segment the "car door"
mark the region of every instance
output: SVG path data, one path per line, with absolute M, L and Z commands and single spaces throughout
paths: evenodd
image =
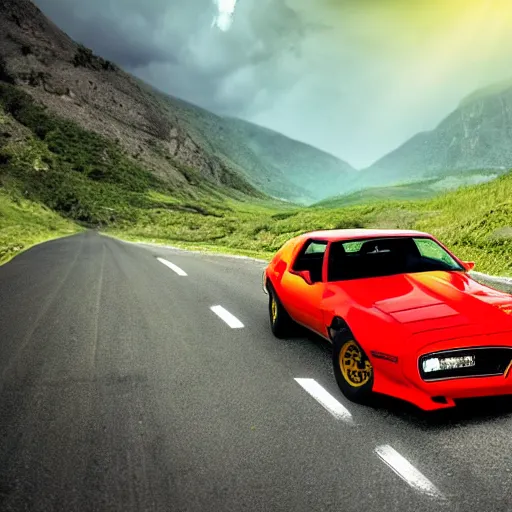
M 322 311 L 320 307 L 325 287 L 322 277 L 323 262 L 327 245 L 327 241 L 317 240 L 307 240 L 289 269 L 284 273 L 281 284 L 283 292 L 281 298 L 286 309 L 295 321 L 316 332 L 324 333 L 325 329 Z M 299 272 L 309 269 L 313 283 L 308 283 Z

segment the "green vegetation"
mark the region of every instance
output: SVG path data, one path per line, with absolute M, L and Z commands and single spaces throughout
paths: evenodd
M 365 204 L 390 200 L 414 200 L 430 198 L 441 193 L 429 187 L 438 180 L 426 180 L 417 182 L 390 186 L 367 188 L 345 195 L 329 198 L 318 203 L 316 206 L 331 208 L 344 207 L 359 204 Z
M 406 201 L 433 198 L 446 192 L 466 186 L 488 182 L 506 173 L 506 171 L 493 169 L 494 170 L 451 171 L 443 171 L 440 176 L 413 182 L 403 183 L 387 186 L 366 188 L 352 193 L 329 198 L 320 202 L 316 206 L 332 208 L 348 206 L 358 204 L 367 204 L 377 202 L 393 200 L 401 200 Z
M 83 130 L 72 123 L 56 118 L 34 103 L 31 97 L 5 82 L 0 87 L 0 241 L 5 260 L 21 248 L 43 239 L 76 231 L 82 226 L 99 228 L 108 234 L 127 239 L 268 258 L 289 238 L 306 231 L 321 229 L 365 227 L 415 229 L 431 232 L 463 259 L 475 260 L 479 271 L 503 275 L 512 274 L 512 172 L 485 184 L 467 187 L 427 200 L 376 200 L 370 203 L 336 207 L 339 202 L 308 208 L 248 195 L 252 191 L 237 190 L 238 176 L 233 173 L 233 181 L 222 187 L 206 182 L 195 170 L 181 167 L 175 162 L 169 162 L 181 171 L 188 183 L 178 189 L 157 178 L 138 162 L 127 158 L 117 145 L 95 134 Z
M 40 242 L 78 232 L 80 228 L 75 224 L 64 219 L 55 213 L 39 204 L 24 199 L 16 195 L 0 189 L 0 263 L 5 263 L 18 253 Z
M 209 216 L 200 218 L 196 215 L 173 213 L 156 209 L 143 211 L 134 224 L 119 224 L 108 229 L 114 234 L 131 240 L 148 241 L 204 250 L 221 248 L 226 251 L 268 258 L 289 238 L 309 230 L 342 228 L 353 228 L 416 229 L 434 234 L 461 258 L 477 261 L 477 270 L 496 275 L 512 275 L 512 235 L 506 227 L 512 227 L 512 172 L 489 183 L 463 188 L 432 199 L 419 201 L 382 201 L 371 204 L 337 208 L 318 207 L 286 210 L 268 204 L 250 205 L 240 202 L 231 204 L 231 209 L 218 217 Z
M 155 177 L 152 172 L 124 155 L 119 146 L 96 134 L 83 130 L 71 122 L 51 116 L 41 107 L 35 104 L 31 97 L 15 87 L 7 84 L 0 84 L 0 105 L 5 112 L 29 130 L 30 135 L 22 142 L 12 142 L 9 138 L 0 145 L 0 179 L 4 186 L 23 191 L 27 198 L 40 202 L 58 213 L 89 226 L 103 226 L 113 222 L 134 220 L 137 210 L 156 207 L 173 210 L 184 208 L 188 210 L 209 213 L 202 203 L 194 204 L 193 195 L 184 191 L 174 191 L 170 185 Z M 172 205 L 158 200 L 150 192 L 168 195 L 174 194 L 175 199 Z M 206 185 L 196 187 L 206 197 Z M 187 176 L 190 181 L 193 170 L 189 170 Z

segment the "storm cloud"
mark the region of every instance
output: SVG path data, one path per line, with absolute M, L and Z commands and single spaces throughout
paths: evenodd
M 69 35 L 162 90 L 222 114 L 236 116 L 261 124 L 322 148 L 359 167 L 367 165 L 417 132 L 431 128 L 453 109 L 464 96 L 476 88 L 509 77 L 511 56 L 506 49 L 512 47 L 512 36 L 508 30 L 512 11 L 507 0 L 446 1 L 434 0 L 238 0 L 233 14 L 219 20 L 218 0 L 35 0 L 36 4 Z

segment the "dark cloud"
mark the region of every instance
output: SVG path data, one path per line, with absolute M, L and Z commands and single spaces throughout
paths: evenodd
M 36 0 L 42 10 L 75 39 L 94 49 L 98 53 L 151 82 L 169 93 L 178 95 L 216 111 L 241 116 L 268 87 L 277 93 L 291 86 L 297 78 L 283 62 L 299 58 L 303 39 L 312 28 L 282 0 L 240 0 L 231 31 L 223 33 L 211 25 L 217 10 L 212 0 L 166 2 L 159 0 L 136 1 L 132 0 L 89 0 L 85 3 L 76 0 Z
M 36 0 L 37 5 L 55 22 L 76 40 L 94 49 L 98 54 L 116 61 L 120 66 L 134 68 L 147 65 L 153 62 L 177 62 L 174 52 L 178 53 L 182 40 L 181 34 L 168 31 L 165 27 L 166 15 L 176 20 L 183 16 L 184 12 L 192 12 L 168 7 L 168 2 L 153 0 L 146 2 L 133 2 L 129 0 L 89 0 L 85 3 L 65 0 Z M 161 34 L 166 34 L 163 40 Z M 209 4 L 206 0 L 203 4 Z
M 139 37 L 139 34 L 134 34 L 129 38 L 126 37 L 126 32 L 120 27 L 114 25 L 108 20 L 97 16 L 91 19 L 91 23 L 87 26 L 81 22 L 74 25 L 78 28 L 75 33 L 75 38 L 88 46 L 94 46 L 97 53 L 115 62 L 122 67 L 131 69 L 144 66 L 151 62 L 171 62 L 175 64 L 176 60 L 172 54 L 159 47 L 144 37 Z
M 50 18 L 75 39 L 164 91 L 220 113 L 241 117 L 267 126 L 336 154 L 357 166 L 365 166 L 420 130 L 430 129 L 455 107 L 462 97 L 476 88 L 509 75 L 508 49 L 512 44 L 512 34 L 509 30 L 512 8 L 491 9 L 489 0 L 286 0 L 239 0 L 230 31 L 222 32 L 211 24 L 217 13 L 214 0 L 34 0 Z M 502 7 L 509 3 L 498 0 Z

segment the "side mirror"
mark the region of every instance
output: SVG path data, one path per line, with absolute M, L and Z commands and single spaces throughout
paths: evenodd
M 313 283 L 311 276 L 311 274 L 309 270 L 302 270 L 300 271 L 295 271 L 294 273 L 298 276 L 302 278 L 308 285 L 312 285 Z
M 475 262 L 462 262 L 463 266 L 464 267 L 466 271 L 470 271 L 474 269 L 475 267 Z

